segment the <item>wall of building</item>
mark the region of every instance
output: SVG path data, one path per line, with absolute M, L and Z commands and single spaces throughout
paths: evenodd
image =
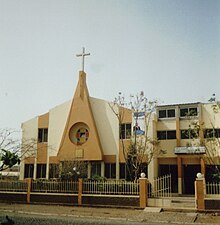
M 29 157 L 34 156 L 33 154 L 37 152 L 37 148 L 38 132 L 38 117 L 36 117 L 32 119 L 27 121 L 22 124 L 22 135 L 23 153 L 21 154 L 24 154 L 25 161 L 29 161 Z M 34 146 L 29 150 L 31 151 L 27 151 L 27 148 L 29 148 L 29 146 Z
M 208 128 L 212 128 L 214 124 L 215 129 L 216 128 L 220 128 L 220 112 L 216 113 L 213 112 L 213 110 L 212 105 L 214 104 L 205 104 L 203 105 L 202 106 L 202 119 L 204 123 L 204 127 Z
M 21 125 L 22 131 L 22 142 L 31 141 L 33 139 L 37 140 L 38 136 L 38 117 L 36 117 L 34 118 L 29 120 L 21 124 L 23 125 Z
M 22 151 L 22 155 L 23 155 L 20 166 L 20 179 L 23 179 L 24 177 L 24 165 L 25 163 L 29 163 L 34 164 L 35 158 L 36 158 L 37 148 L 38 130 L 38 117 L 33 118 L 21 124 L 22 132 L 22 144 L 23 146 Z M 28 150 L 26 149 L 30 148 L 27 146 L 33 146 Z
M 58 152 L 61 141 L 65 127 L 69 112 L 71 104 L 71 101 L 68 101 L 56 107 L 49 110 L 49 119 L 48 138 L 48 150 L 49 156 L 56 156 Z
M 71 109 L 72 100 L 66 102 L 56 107 L 49 110 L 49 113 L 40 116 L 27 121 L 22 124 L 22 128 L 23 134 L 22 139 L 23 143 L 26 142 L 35 140 L 36 142 L 35 149 L 40 149 L 37 154 L 33 155 L 25 160 L 26 163 L 31 163 L 36 165 L 36 158 L 38 163 L 47 163 L 58 162 L 59 156 L 57 157 L 60 149 L 62 139 L 64 138 L 65 128 L 67 129 L 65 138 L 68 139 L 68 144 L 65 150 L 63 159 L 70 159 L 68 154 L 73 153 L 68 149 L 76 147 L 73 143 L 69 143 L 69 128 L 65 126 L 67 125 L 69 120 L 73 119 L 73 123 L 79 122 L 83 122 L 88 119 L 88 112 L 91 112 L 91 122 L 90 127 L 94 127 L 90 135 L 91 142 L 91 146 L 88 147 L 89 141 L 82 145 L 84 149 L 90 151 L 83 160 L 92 160 L 94 152 L 89 149 L 97 149 L 97 147 L 92 145 L 98 140 L 101 144 L 99 161 L 102 161 L 114 163 L 125 162 L 120 141 L 119 140 L 119 122 L 107 101 L 91 97 L 89 95 L 86 91 L 79 86 L 78 91 L 77 104 L 73 106 L 73 111 L 70 117 L 68 117 Z M 157 131 L 165 131 L 176 130 L 177 139 L 164 140 L 160 140 L 158 148 L 166 151 L 166 153 L 162 155 L 156 156 L 149 166 L 150 179 L 157 177 L 159 165 L 178 165 L 177 155 L 175 152 L 175 147 L 187 146 L 191 145 L 198 146 L 201 144 L 201 136 L 197 139 L 181 139 L 180 134 L 180 130 L 188 130 L 191 123 L 196 121 L 203 126 L 203 129 L 209 129 L 213 127 L 220 128 L 220 115 L 213 113 L 212 104 L 199 104 L 192 104 L 192 107 L 198 107 L 198 116 L 187 118 L 179 117 L 179 109 L 182 107 L 190 107 L 191 105 L 184 105 L 163 106 L 160 109 L 175 109 L 176 117 L 158 119 L 156 116 L 150 123 L 148 137 L 157 138 Z M 197 155 L 195 157 L 188 154 L 184 155 L 178 155 L 179 159 L 180 158 L 178 168 L 179 168 L 183 165 L 191 165 L 200 164 L 201 156 Z M 38 128 L 42 127 L 48 127 L 48 143 L 41 143 L 37 144 L 38 134 Z M 132 123 L 132 115 L 131 110 L 124 109 L 124 117 L 122 123 Z M 78 107 L 86 96 L 88 98 L 84 108 Z M 73 118 L 76 112 L 79 116 L 79 121 L 75 121 Z M 24 174 L 24 162 L 21 163 L 21 174 Z M 93 133 L 98 133 L 97 137 L 91 140 Z M 130 140 L 124 140 L 124 145 L 128 146 Z M 81 150 L 81 145 L 77 147 L 76 151 Z M 117 173 L 119 173 L 119 166 L 117 166 Z M 84 111 L 88 108 L 90 111 Z M 46 158 L 44 154 L 47 151 Z M 76 98 L 72 103 L 76 102 Z M 95 157 L 93 160 L 98 160 Z
M 115 115 L 110 107 L 108 102 L 106 101 L 90 97 L 90 102 L 94 118 L 97 128 L 100 140 L 103 150 L 103 154 L 106 155 L 118 155 L 119 151 L 119 143 L 118 139 L 119 135 L 119 125 L 117 117 Z

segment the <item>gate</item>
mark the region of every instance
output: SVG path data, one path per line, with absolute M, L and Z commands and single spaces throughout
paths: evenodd
M 152 183 L 149 183 L 148 192 L 148 197 L 171 197 L 171 174 L 167 174 L 169 175 L 166 175 L 159 177 L 155 179 L 154 179 Z

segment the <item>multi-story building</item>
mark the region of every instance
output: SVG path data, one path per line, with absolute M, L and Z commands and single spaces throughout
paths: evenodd
M 206 139 L 211 137 L 220 138 L 220 113 L 215 113 L 211 103 L 206 103 L 206 104 L 197 102 L 197 103 L 166 105 L 158 106 L 156 110 L 156 116 L 154 120 L 154 135 L 159 139 L 159 147 L 166 152 L 165 154 L 155 157 L 150 166 L 151 176 L 155 177 L 166 174 L 172 174 L 172 191 L 181 194 L 192 194 L 194 191 L 194 183 L 197 173 L 199 172 L 205 175 L 209 171 L 212 166 L 207 156 L 209 154 L 215 164 L 220 164 L 219 160 L 220 158 L 220 152 L 219 145 L 215 142 L 219 146 L 209 146 Z M 213 153 L 217 149 L 218 153 Z
M 107 101 L 91 97 L 87 88 L 85 72 L 80 71 L 78 84 L 75 91 L 74 97 L 69 101 L 49 110 L 49 112 L 31 119 L 22 124 L 22 137 L 23 145 L 32 147 L 32 152 L 23 152 L 25 159 L 21 161 L 20 174 L 20 180 L 28 177 L 37 178 L 56 178 L 60 176 L 60 172 L 65 162 L 73 161 L 82 162 L 86 165 L 86 177 L 90 178 L 95 175 L 116 179 L 122 179 L 126 178 L 126 167 L 120 138 L 124 140 L 124 145 L 129 144 L 133 129 L 132 114 L 131 110 L 125 108 L 122 124 L 119 123 L 119 120 Z M 220 113 L 213 113 L 212 104 L 194 103 L 188 104 L 162 105 L 157 107 L 149 127 L 151 138 L 159 140 L 159 148 L 164 150 L 165 154 L 155 155 L 149 165 L 147 170 L 142 172 L 148 172 L 148 177 L 150 181 L 159 176 L 170 174 L 172 175 L 172 192 L 182 194 L 192 194 L 194 191 L 194 180 L 198 172 L 205 174 L 210 167 L 206 166 L 211 163 L 207 160 L 207 150 L 204 146 L 209 133 L 214 134 L 216 138 L 220 138 Z M 216 159 L 220 158 L 217 154 L 214 160 L 216 164 L 220 164 Z M 68 172 L 73 172 L 78 169 L 74 167 Z M 195 130 L 195 125 L 200 128 Z M 118 134 L 121 129 L 121 135 Z

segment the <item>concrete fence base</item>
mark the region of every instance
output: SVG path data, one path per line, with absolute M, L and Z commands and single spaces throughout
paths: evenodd
M 30 177 L 26 181 L 26 188 L 20 192 L 14 192 L 13 190 L 7 191 L 0 191 L 0 201 L 9 202 L 18 202 L 30 204 L 30 203 L 61 204 L 75 205 L 79 206 L 86 205 L 91 205 L 89 206 L 96 205 L 109 206 L 136 207 L 145 208 L 147 205 L 147 179 L 141 179 L 139 184 L 140 186 L 139 195 L 120 195 L 114 194 L 116 195 L 102 194 L 87 194 L 83 193 L 83 179 L 78 179 L 78 187 L 76 193 L 63 193 L 41 192 L 40 188 L 38 192 L 32 190 L 33 181 Z

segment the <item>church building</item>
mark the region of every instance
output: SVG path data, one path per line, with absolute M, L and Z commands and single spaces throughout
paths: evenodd
M 58 178 L 62 169 L 62 164 L 70 161 L 85 162 L 87 172 L 86 177 L 90 178 L 94 176 L 99 176 L 116 179 L 125 178 L 125 161 L 119 146 L 119 122 L 115 114 L 107 101 L 91 97 L 88 90 L 86 82 L 86 74 L 84 71 L 84 57 L 86 55 L 83 48 L 83 54 L 77 56 L 82 56 L 83 61 L 82 71 L 79 72 L 79 78 L 75 93 L 72 99 L 56 107 L 51 109 L 46 113 L 29 120 L 22 124 L 22 139 L 23 145 L 33 145 L 35 150 L 25 152 L 26 148 L 23 148 L 24 160 L 22 160 L 20 171 L 20 180 L 28 177 L 37 178 Z M 123 123 L 128 124 L 126 128 L 131 130 L 132 115 L 130 110 L 126 110 Z M 74 168 L 69 168 L 71 174 L 73 170 L 77 170 L 74 165 Z M 32 144 L 35 139 L 36 143 Z
M 132 128 L 134 124 L 132 111 L 125 108 L 124 112 L 123 121 L 119 121 L 109 102 L 104 100 L 98 99 L 90 96 L 88 91 L 84 69 L 84 57 L 87 55 L 83 48 L 82 59 L 82 69 L 79 73 L 79 78 L 73 99 L 51 109 L 47 113 L 38 116 L 27 121 L 22 124 L 22 139 L 24 159 L 21 163 L 20 170 L 20 179 L 31 177 L 35 179 L 40 178 L 48 179 L 60 177 L 65 165 L 69 162 L 77 162 L 66 170 L 71 174 L 78 173 L 82 173 L 80 166 L 84 164 L 84 177 L 91 178 L 95 176 L 99 176 L 112 179 L 126 179 L 126 165 L 121 142 L 128 146 L 132 133 Z M 148 174 L 148 179 L 152 182 L 154 178 L 168 174 L 172 175 L 172 192 L 179 194 L 193 194 L 196 175 L 199 172 L 206 175 L 217 165 L 220 171 L 220 111 L 214 112 L 212 103 L 203 103 L 197 102 L 194 103 L 157 106 L 151 121 L 149 136 L 155 140 L 159 140 L 159 149 L 163 150 L 165 154 L 154 156 L 148 167 L 144 172 Z M 191 128 L 193 124 L 199 127 L 198 133 Z M 29 151 L 23 146 L 32 146 L 33 150 Z M 214 137 L 218 142 L 210 142 Z M 215 144 L 213 149 L 211 144 Z

